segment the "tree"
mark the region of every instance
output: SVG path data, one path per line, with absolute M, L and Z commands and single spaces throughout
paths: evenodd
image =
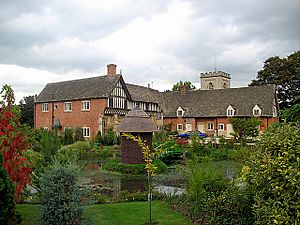
M 233 124 L 234 136 L 236 136 L 237 140 L 241 141 L 241 143 L 245 143 L 248 137 L 249 138 L 253 138 L 257 136 L 258 136 L 259 132 L 258 126 L 262 124 L 257 118 L 237 118 L 233 117 L 232 116 L 231 121 L 232 126 Z
M 34 124 L 34 100 L 35 96 L 27 96 L 20 100 L 19 105 L 21 112 L 20 123 L 22 124 L 26 124 L 33 128 Z
M 1 195 L 0 202 L 0 224 L 6 224 L 10 225 L 17 224 L 21 224 L 21 219 L 19 214 L 17 214 L 14 199 L 14 195 L 15 189 L 13 183 L 3 165 L 3 156 L 1 152 L 0 153 L 0 197 Z
M 299 162 L 300 154 L 300 126 L 284 123 L 280 126 L 270 126 L 262 136 L 257 148 L 250 158 L 248 171 L 245 175 L 247 178 L 248 184 L 253 186 L 256 194 L 254 200 L 255 202 L 253 206 L 255 220 L 255 224 L 261 225 L 278 224 L 299 224 L 300 218 L 300 185 L 299 181 L 300 173 L 300 166 Z
M 270 84 L 274 84 L 277 85 L 278 96 L 279 100 L 280 108 L 283 109 L 291 106 L 297 103 L 300 103 L 300 50 L 290 55 L 285 58 L 281 58 L 277 56 L 271 57 L 267 59 L 264 63 L 263 69 L 258 72 L 256 79 L 252 80 L 249 86 L 258 86 Z
M 158 147 L 151 150 L 144 139 L 143 141 L 140 136 L 137 137 L 133 135 L 129 134 L 123 134 L 123 136 L 137 143 L 139 146 L 143 154 L 143 158 L 146 164 L 145 169 L 147 173 L 148 182 L 148 186 L 149 212 L 149 223 L 147 223 L 147 225 L 156 224 L 158 223 L 152 222 L 152 204 L 151 206 L 152 199 L 153 181 L 152 177 L 156 176 L 157 167 L 154 163 L 154 159 L 162 154 L 165 150 L 159 147 L 158 145 Z
M 27 159 L 23 156 L 29 145 L 25 130 L 19 126 L 19 119 L 20 111 L 18 107 L 14 105 L 14 95 L 13 91 L 9 85 L 4 85 L 0 93 L 2 98 L 0 101 L 0 150 L 4 157 L 4 165 L 10 177 L 15 184 L 16 188 L 15 198 L 17 199 L 21 191 L 26 185 L 30 180 L 32 170 L 28 164 Z
M 296 104 L 282 111 L 282 118 L 286 120 L 286 122 L 300 122 L 300 103 Z
M 181 89 L 181 87 L 186 86 L 188 87 L 188 90 L 195 90 L 196 88 L 190 81 L 186 81 L 182 82 L 184 81 L 181 81 L 177 82 L 177 83 L 173 85 L 172 90 L 173 91 L 180 91 Z
M 58 224 L 63 225 L 77 225 L 81 224 L 81 218 L 83 209 L 81 205 L 81 198 L 83 193 L 80 189 L 79 182 L 79 176 L 80 172 L 79 168 L 76 164 L 72 163 L 62 164 L 58 161 L 54 161 L 53 165 L 45 171 L 41 178 L 42 202 L 42 213 L 41 224 L 46 225 Z

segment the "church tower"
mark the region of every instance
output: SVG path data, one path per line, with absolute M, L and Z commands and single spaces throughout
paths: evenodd
M 230 74 L 227 73 L 222 71 L 214 71 L 216 72 L 211 72 L 201 73 L 200 78 L 201 86 L 201 90 L 219 89 L 223 89 L 230 88 L 231 83 L 231 79 Z

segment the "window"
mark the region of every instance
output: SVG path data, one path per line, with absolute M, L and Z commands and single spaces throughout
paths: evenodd
M 72 130 L 72 128 L 70 127 L 64 127 L 64 131 L 68 130 Z
M 90 128 L 88 127 L 83 127 L 82 129 L 83 133 L 83 137 L 90 137 Z
M 177 130 L 183 130 L 183 125 L 182 124 L 178 124 L 177 126 Z
M 49 104 L 47 103 L 43 103 L 42 106 L 42 112 L 48 112 L 49 110 Z
M 214 124 L 212 123 L 208 123 L 207 126 L 208 131 L 209 130 L 213 130 L 214 128 Z
M 218 130 L 224 130 L 224 124 L 220 123 L 219 125 L 218 123 Z
M 90 110 L 90 101 L 82 101 L 82 109 L 83 111 L 87 111 Z
M 186 124 L 186 131 L 192 131 L 192 124 Z
M 64 111 L 72 111 L 72 102 L 65 102 L 64 105 Z
M 233 116 L 234 114 L 234 110 L 230 109 L 228 109 L 227 112 L 227 116 Z
M 235 114 L 235 109 L 230 105 L 229 105 L 226 112 L 227 116 L 234 116 Z
M 260 116 L 261 114 L 261 108 L 257 105 L 255 105 L 253 109 L 253 115 L 256 116 Z
M 257 109 L 253 110 L 254 117 L 255 116 L 259 116 L 260 114 L 260 110 Z
M 184 115 L 185 111 L 180 107 L 179 106 L 176 112 L 177 116 L 178 117 L 182 117 Z

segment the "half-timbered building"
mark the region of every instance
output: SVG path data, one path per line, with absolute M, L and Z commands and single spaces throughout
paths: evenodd
M 230 117 L 256 117 L 264 123 L 259 130 L 263 130 L 271 123 L 278 121 L 278 105 L 275 86 L 248 87 L 236 88 L 230 88 L 230 74 L 220 71 L 201 74 L 201 81 L 202 85 L 200 90 L 190 91 L 183 87 L 182 91 L 178 92 L 169 91 L 167 92 L 160 92 L 150 88 L 132 84 L 125 83 L 122 74 L 116 74 L 116 65 L 110 63 L 107 67 L 107 75 L 90 78 L 47 84 L 37 98 L 35 104 L 35 128 L 51 129 L 55 126 L 63 130 L 69 128 L 81 127 L 85 138 L 94 137 L 98 132 L 105 133 L 110 126 L 116 129 L 121 121 L 128 112 L 136 107 L 143 109 L 151 118 L 159 129 L 164 127 L 181 132 L 197 130 L 204 132 L 210 135 L 220 135 L 228 137 L 233 130 L 230 121 Z

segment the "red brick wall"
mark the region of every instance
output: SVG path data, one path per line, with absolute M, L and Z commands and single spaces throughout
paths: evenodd
M 198 128 L 198 124 L 203 124 L 205 133 L 212 135 L 214 135 L 217 128 L 217 124 L 224 124 L 224 131 L 219 131 L 220 135 L 224 135 L 227 129 L 227 124 L 230 124 L 230 117 L 210 118 L 199 118 L 193 119 L 178 117 L 179 118 L 164 117 L 164 125 L 172 124 L 171 129 L 172 130 L 177 130 L 177 124 L 183 124 L 184 130 L 187 123 L 193 124 L 192 125 L 193 130 L 197 130 Z M 264 131 L 270 124 L 275 122 L 279 122 L 279 118 L 273 117 L 270 118 L 257 118 L 260 119 L 263 123 L 262 127 L 261 125 L 260 127 L 261 131 Z M 209 123 L 213 123 L 214 125 L 214 129 L 212 130 L 208 130 L 207 124 Z M 186 122 L 183 121 L 186 120 Z
M 52 106 L 58 105 L 56 110 L 54 106 L 54 117 L 55 117 L 54 122 L 59 117 L 62 127 L 62 131 L 66 127 L 70 127 L 74 128 L 78 127 L 90 127 L 90 138 L 96 135 L 98 131 L 99 127 L 99 116 L 104 114 L 104 110 L 107 104 L 106 99 L 90 99 L 90 111 L 81 111 L 81 104 L 82 100 L 72 101 L 72 112 L 64 112 L 64 102 L 49 103 L 49 112 L 42 112 L 42 103 L 35 103 L 35 128 L 40 128 L 47 127 L 51 130 L 52 120 Z

